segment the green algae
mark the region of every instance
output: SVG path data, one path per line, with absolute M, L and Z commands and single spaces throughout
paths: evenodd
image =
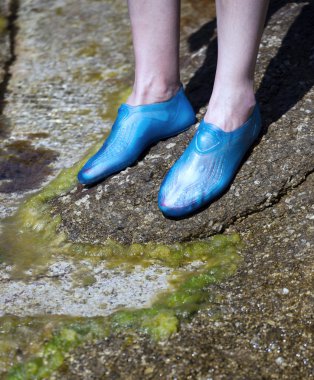
M 201 308 L 209 305 L 212 295 L 209 287 L 234 273 L 240 260 L 237 252 L 241 244 L 239 235 L 217 235 L 206 241 L 200 241 L 170 245 L 151 243 L 125 246 L 109 240 L 105 246 L 95 246 L 86 244 L 70 243 L 65 235 L 56 232 L 60 221 L 60 216 L 51 214 L 50 200 L 75 186 L 77 170 L 81 167 L 84 158 L 73 167 L 65 170 L 39 193 L 33 196 L 22 205 L 16 215 L 6 223 L 2 237 L 1 248 L 9 252 L 13 262 L 23 269 L 46 262 L 54 253 L 70 255 L 74 255 L 78 258 L 104 260 L 113 267 L 124 265 L 131 267 L 136 264 L 145 266 L 157 263 L 174 269 L 171 283 L 172 289 L 158 296 L 150 308 L 134 310 L 121 310 L 106 318 L 85 318 L 53 317 L 14 318 L 11 328 L 3 328 L 3 318 L 0 322 L 0 348 L 7 360 L 2 358 L 2 366 L 7 369 L 12 362 L 16 363 L 8 373 L 8 379 L 40 379 L 47 378 L 63 364 L 68 352 L 82 343 L 114 333 L 125 332 L 131 333 L 135 331 L 146 334 L 157 340 L 166 339 L 178 330 L 181 321 L 189 318 Z M 87 272 L 78 274 L 84 287 L 91 285 L 95 280 Z M 185 272 L 179 270 L 196 262 L 201 264 Z M 37 333 L 33 335 L 28 327 L 30 323 Z M 88 153 L 93 154 L 99 147 L 100 143 Z M 7 240 L 3 246 L 3 235 Z M 17 343 L 12 344 L 12 336 Z M 21 350 L 24 355 L 17 355 Z M 32 344 L 27 343 L 31 338 Z
M 50 212 L 49 200 L 74 186 L 76 182 L 76 174 L 87 158 L 84 158 L 71 168 L 65 169 L 39 193 L 31 197 L 24 202 L 14 216 L 6 219 L 3 223 L 4 227 L 3 232 L 0 237 L 0 258 L 8 258 L 8 253 L 12 259 L 17 259 L 25 249 L 29 248 L 34 254 L 25 253 L 21 258 L 29 258 L 31 263 L 35 260 L 39 252 L 45 252 L 47 248 L 51 248 L 47 250 L 50 254 L 52 249 L 56 249 L 65 238 L 63 234 L 57 235 L 56 228 L 60 222 L 60 217 L 51 217 Z M 101 143 L 97 143 L 87 154 L 91 155 L 99 149 Z M 44 259 L 48 258 L 44 255 Z
M 93 274 L 86 268 L 81 268 L 80 270 L 76 271 L 72 277 L 73 284 L 73 288 L 76 288 L 78 286 L 88 287 L 96 283 L 98 281 L 97 280 Z
M 119 75 L 119 71 L 121 71 L 121 67 L 120 69 L 118 65 L 113 69 L 108 69 L 104 71 L 85 69 L 85 67 L 82 69 L 77 70 L 72 72 L 72 78 L 73 80 L 85 83 L 92 83 L 104 80 L 111 80 L 115 81 Z M 106 99 L 108 95 L 108 90 L 107 88 L 105 95 Z M 116 85 L 116 88 L 118 84 L 118 88 L 121 81 L 121 77 L 120 80 Z M 110 83 L 111 86 L 114 86 L 115 83 Z
M 73 119 L 74 118 L 78 116 L 83 116 L 83 117 L 91 114 L 92 111 L 93 110 L 84 108 L 85 109 L 76 109 L 72 111 L 68 112 L 64 112 L 62 115 L 62 117 L 65 121 L 66 120 L 72 121 Z
M 167 339 L 177 332 L 182 321 L 188 320 L 201 308 L 210 307 L 215 300 L 215 295 L 211 286 L 220 282 L 235 273 L 240 257 L 237 252 L 241 243 L 237 234 L 223 236 L 219 235 L 212 238 L 209 243 L 212 247 L 211 258 L 205 265 L 186 273 L 179 273 L 174 281 L 175 289 L 171 289 L 157 296 L 151 307 L 133 310 L 120 310 L 107 317 L 99 318 L 88 318 L 58 317 L 54 316 L 27 318 L 14 318 L 12 322 L 8 317 L 0 318 L 0 347 L 10 360 L 1 362 L 8 370 L 9 362 L 18 362 L 9 370 L 7 378 L 11 380 L 25 379 L 44 379 L 60 368 L 66 359 L 69 351 L 87 342 L 106 337 L 112 334 L 122 333 L 131 335 L 135 332 L 145 334 L 157 341 Z M 16 345 L 7 343 L 13 336 L 16 341 L 21 341 L 21 336 L 28 341 L 33 341 L 33 348 L 26 341 L 19 350 L 25 353 L 17 355 Z M 30 323 L 36 332 L 34 339 L 30 330 L 24 330 Z
M 29 330 L 26 339 L 24 318 L 16 318 L 19 324 L 14 331 L 14 325 L 8 333 L 3 333 L 4 329 L 0 328 L 0 346 L 6 357 L 11 359 L 5 362 L 4 368 L 8 369 L 11 362 L 16 363 L 8 373 L 8 379 L 45 379 L 64 364 L 68 352 L 81 344 L 110 334 L 122 332 L 131 334 L 135 331 L 149 335 L 154 340 L 167 339 L 178 330 L 181 321 L 188 319 L 201 308 L 210 306 L 213 296 L 209 286 L 220 282 L 234 273 L 240 260 L 238 253 L 241 244 L 239 235 L 217 235 L 208 240 L 177 244 L 170 246 L 154 243 L 125 246 L 109 240 L 107 246 L 97 246 L 69 243 L 65 235 L 56 233 L 61 216 L 52 217 L 49 202 L 52 198 L 69 189 L 75 184 L 75 175 L 82 162 L 64 171 L 41 192 L 37 194 L 24 203 L 14 218 L 10 231 L 16 250 L 15 260 L 23 260 L 29 255 L 28 259 L 22 263 L 22 268 L 40 261 L 47 262 L 47 252 L 54 253 L 75 254 L 78 258 L 104 260 L 113 266 L 140 264 L 144 266 L 158 263 L 174 269 L 171 283 L 172 289 L 159 295 L 149 308 L 133 310 L 121 310 L 108 317 L 100 318 L 79 318 L 59 317 L 55 323 L 55 316 L 26 318 L 26 324 L 32 322 L 37 333 L 37 339 Z M 33 340 L 32 349 L 27 351 L 19 359 L 15 353 L 19 351 L 16 346 L 8 344 L 8 336 L 15 337 L 19 347 L 23 352 L 23 340 Z M 87 272 L 78 275 L 85 286 L 91 285 L 94 280 Z M 179 270 L 196 262 L 200 264 L 183 272 Z M 29 247 L 29 252 L 25 252 L 25 247 Z M 45 327 L 44 321 L 51 327 Z M 13 253 L 11 245 L 9 253 Z M 1 340 L 3 334 L 7 337 Z M 28 343 L 24 347 L 30 347 Z
M 122 75 L 124 66 L 115 65 L 115 69 L 110 69 L 103 71 L 87 69 L 84 66 L 82 69 L 78 69 L 72 72 L 72 80 L 85 84 L 96 84 L 99 82 L 104 82 L 104 90 L 100 97 L 101 103 L 104 105 L 97 109 L 97 114 L 103 121 L 112 121 L 116 118 L 118 106 L 125 101 L 132 91 L 132 88 L 129 83 L 125 83 L 125 78 L 120 76 Z M 76 114 L 83 115 L 80 111 L 74 113 Z
M 105 77 L 103 73 L 99 71 L 93 71 L 83 72 L 80 70 L 76 70 L 72 75 L 72 77 L 73 79 L 78 81 L 78 80 L 85 83 L 90 83 L 97 82 L 101 81 L 105 79 Z
M 213 266 L 222 261 L 224 257 L 233 258 L 234 254 L 232 244 L 240 242 L 237 235 L 226 236 L 218 235 L 207 241 L 196 241 L 180 243 L 169 245 L 151 242 L 144 244 L 135 243 L 130 245 L 124 245 L 109 239 L 102 245 L 69 242 L 65 233 L 57 233 L 58 227 L 61 221 L 60 215 L 51 214 L 49 200 L 57 194 L 58 190 L 67 188 L 68 182 L 62 173 L 62 180 L 56 179 L 55 188 L 52 183 L 42 192 L 36 195 L 23 205 L 15 216 L 6 221 L 0 243 L 0 257 L 15 265 L 15 274 L 21 276 L 25 270 L 46 264 L 57 254 L 78 259 L 87 259 L 95 263 L 106 260 L 108 268 L 124 267 L 129 269 L 137 265 L 145 267 L 156 264 L 175 269 L 183 268 L 192 263 L 199 262 L 205 267 Z M 10 252 L 10 258 L 6 253 Z
M 89 115 L 91 112 L 91 110 L 89 109 L 80 109 L 82 110 L 78 110 L 77 114 L 79 115 L 86 116 L 84 115 Z
M 86 342 L 120 332 L 131 334 L 135 332 L 147 334 L 154 340 L 165 340 L 178 331 L 181 322 L 190 318 L 201 308 L 209 307 L 214 298 L 211 286 L 222 281 L 235 272 L 240 260 L 238 251 L 241 246 L 239 235 L 217 235 L 206 241 L 198 241 L 169 245 L 155 243 L 124 245 L 108 240 L 107 245 L 97 246 L 69 242 L 65 234 L 56 233 L 61 216 L 52 214 L 50 200 L 75 186 L 77 172 L 85 158 L 73 167 L 65 170 L 39 193 L 33 196 L 22 205 L 17 214 L 6 223 L 1 242 L 1 249 L 9 252 L 14 264 L 23 269 L 44 263 L 55 253 L 68 255 L 91 260 L 104 260 L 113 267 L 124 265 L 130 268 L 134 265 L 148 266 L 157 263 L 174 269 L 170 283 L 172 288 L 156 297 L 151 307 L 134 310 L 120 310 L 108 317 L 98 318 L 79 318 L 47 316 L 26 318 L 6 317 L 0 319 L 0 365 L 7 370 L 14 363 L 6 378 L 12 380 L 23 379 L 44 379 L 62 367 L 69 351 Z M 96 279 L 87 272 L 77 274 L 82 286 L 91 286 Z M 100 143 L 88 153 L 93 154 L 99 147 Z M 189 268 L 194 263 L 198 263 L 197 267 Z
M 110 240 L 104 245 L 92 245 L 69 242 L 66 235 L 56 232 L 61 220 L 59 215 L 54 215 L 51 210 L 50 200 L 76 186 L 76 173 L 86 159 L 84 158 L 70 169 L 63 170 L 56 179 L 49 184 L 40 192 L 24 202 L 15 216 L 6 221 L 1 239 L 1 250 L 2 260 L 9 261 L 8 252 L 12 263 L 22 271 L 47 262 L 55 254 L 73 255 L 79 259 L 104 260 L 112 267 L 124 265 L 131 269 L 133 265 L 149 266 L 157 263 L 174 269 L 170 282 L 172 289 L 158 296 L 150 308 L 118 311 L 109 317 L 99 319 L 89 318 L 76 320 L 69 325 L 69 317 L 60 317 L 58 324 L 47 334 L 40 317 L 31 318 L 25 321 L 33 321 L 37 331 L 44 331 L 35 338 L 33 334 L 28 334 L 33 341 L 32 348 L 23 355 L 20 363 L 13 366 L 9 373 L 9 379 L 45 378 L 62 366 L 68 351 L 91 339 L 113 333 L 137 331 L 146 334 L 157 340 L 166 339 L 178 330 L 181 321 L 189 318 L 200 309 L 209 305 L 212 297 L 209 287 L 234 273 L 240 260 L 237 252 L 241 244 L 239 235 L 217 235 L 206 241 L 198 241 L 169 245 L 155 243 L 122 245 Z M 7 336 L 1 327 L 0 339 L 2 351 L 11 359 L 3 366 L 8 369 L 9 363 L 20 361 L 14 353 L 19 351 L 14 344 L 10 345 L 7 338 L 1 341 L 1 334 Z M 10 331 L 10 336 L 16 336 L 18 343 L 28 339 L 22 333 L 25 329 L 25 323 L 20 322 L 19 327 L 14 331 Z M 82 286 L 90 286 L 96 280 L 87 272 L 79 275 Z M 89 156 L 99 149 L 101 142 L 90 150 Z M 43 317 L 43 321 L 55 321 L 55 316 Z M 19 347 L 23 352 L 23 343 L 19 343 Z M 188 266 L 197 263 L 196 267 L 190 268 Z
M 104 90 L 103 97 L 103 101 L 105 105 L 105 110 L 103 109 L 99 109 L 98 111 L 98 115 L 104 120 L 109 120 L 107 119 L 113 120 L 115 119 L 119 105 L 124 102 L 131 93 L 132 89 L 133 88 L 128 85 L 127 85 L 122 88 L 115 90 L 110 93 L 109 102 L 108 99 L 108 92 Z
M 211 285 L 218 283 L 234 273 L 240 259 L 237 253 L 240 244 L 239 235 L 222 236 L 218 235 L 209 240 L 178 244 L 171 246 L 153 243 L 124 246 L 109 240 L 103 247 L 69 242 L 66 235 L 56 232 L 61 220 L 59 215 L 55 215 L 49 201 L 76 186 L 76 173 L 86 159 L 84 157 L 75 167 L 62 171 L 58 177 L 40 193 L 27 200 L 15 216 L 6 222 L 5 232 L 6 238 L 6 249 L 2 253 L 3 259 L 8 260 L 8 251 L 12 257 L 12 264 L 18 263 L 20 269 L 24 270 L 37 264 L 46 264 L 48 259 L 55 254 L 94 260 L 105 260 L 109 266 L 115 267 L 123 265 L 131 269 L 133 265 L 149 266 L 156 263 L 173 268 L 174 274 L 170 282 L 173 288 L 157 297 L 150 308 L 135 310 L 121 310 L 106 318 L 81 318 L 49 316 L 45 317 L 15 318 L 11 328 L 8 324 L 4 334 L 2 328 L 2 321 L 0 317 L 0 352 L 4 346 L 10 354 L 10 361 L 5 363 L 5 369 L 14 363 L 6 378 L 11 379 L 47 379 L 64 364 L 70 351 L 87 342 L 106 337 L 112 334 L 128 332 L 130 341 L 134 331 L 147 334 L 155 340 L 166 340 L 179 329 L 181 322 L 190 318 L 202 307 L 209 307 L 214 296 L 210 288 Z M 115 116 L 117 107 L 121 102 L 121 89 L 111 93 L 108 101 L 108 93 L 104 93 L 104 109 L 98 109 L 98 114 L 104 121 Z M 105 79 L 103 73 L 94 71 L 78 76 L 77 79 L 87 83 L 92 83 Z M 79 51 L 78 56 L 92 57 L 100 53 L 102 47 L 98 44 L 94 43 Z M 95 279 L 86 272 L 77 281 L 88 287 Z M 196 268 L 190 268 L 190 272 L 181 273 L 180 268 L 184 268 L 198 261 L 202 263 Z M 56 14 L 60 17 L 63 13 L 62 8 L 56 8 Z M 87 154 L 92 155 L 99 147 L 101 142 Z M 16 337 L 16 345 L 10 346 L 11 337 Z M 7 336 L 6 345 L 1 341 L 2 333 Z M 112 71 L 112 78 L 118 75 Z M 127 87 L 125 95 L 131 90 Z M 3 245 L 0 241 L 0 252 Z
M 101 318 L 85 319 L 81 318 L 69 317 L 49 316 L 51 317 L 38 317 L 28 318 L 4 317 L 0 319 L 0 346 L 1 350 L 0 363 L 2 368 L 8 368 L 12 361 L 17 363 L 7 372 L 5 378 L 10 380 L 29 379 L 43 379 L 47 378 L 62 365 L 69 351 L 86 341 L 91 341 L 94 339 L 108 336 L 109 332 L 109 322 Z M 24 339 L 21 343 L 20 339 L 22 335 Z
M 74 255 L 77 257 L 84 257 L 103 259 L 109 256 L 113 250 L 119 250 L 118 245 L 108 241 L 108 245 L 105 247 L 82 244 L 74 244 L 67 242 L 67 238 L 65 234 L 56 232 L 61 220 L 59 215 L 52 215 L 51 211 L 50 200 L 69 190 L 77 185 L 77 181 L 76 177 L 79 170 L 89 157 L 96 153 L 102 144 L 105 136 L 101 140 L 92 147 L 81 160 L 71 167 L 61 171 L 59 175 L 42 190 L 25 201 L 14 216 L 6 219 L 3 223 L 3 231 L 0 235 L 0 262 L 5 261 L 15 263 L 15 276 L 21 276 L 23 271 L 31 266 L 37 265 L 38 271 L 41 266 L 46 266 L 55 253 L 69 255 Z M 116 113 L 117 106 L 124 101 L 130 91 L 130 87 L 126 87 L 116 91 L 109 96 L 104 92 L 104 101 L 106 105 L 106 110 L 101 116 L 103 119 L 112 120 Z M 83 114 L 88 114 L 89 109 L 84 111 Z M 122 258 L 124 250 L 120 250 Z
M 57 231 L 62 220 L 60 215 L 54 213 L 52 199 L 70 191 L 76 191 L 76 174 L 87 158 L 98 150 L 104 139 L 90 149 L 86 156 L 71 168 L 65 169 L 39 193 L 32 196 L 23 203 L 16 214 L 5 221 L 3 231 L 0 237 L 0 261 L 13 264 L 15 269 L 11 276 L 22 277 L 27 269 L 37 269 L 37 273 L 41 273 L 56 255 L 94 261 L 105 261 L 109 268 L 122 267 L 131 270 L 136 265 L 148 266 L 156 264 L 173 269 L 170 281 L 170 289 L 156 297 L 151 307 L 134 310 L 119 310 L 108 317 L 96 318 L 82 318 L 49 316 L 25 318 L 13 318 L 12 325 L 8 324 L 9 317 L 0 318 L 0 347 L 3 354 L 0 358 L 0 364 L 7 370 L 13 364 L 7 375 L 9 380 L 24 379 L 40 379 L 49 378 L 51 374 L 61 368 L 69 351 L 86 342 L 121 332 L 131 335 L 135 332 L 147 334 L 154 340 L 162 340 L 167 339 L 178 330 L 182 321 L 189 320 L 200 308 L 209 307 L 214 297 L 211 286 L 222 281 L 234 273 L 240 260 L 238 253 L 241 243 L 238 235 L 217 235 L 205 241 L 195 241 L 170 245 L 155 243 L 123 245 L 109 239 L 104 245 L 95 245 L 70 242 L 65 234 Z M 131 89 L 126 87 L 125 91 L 120 90 L 111 94 L 107 109 L 101 116 L 106 119 L 112 117 L 117 105 L 123 101 Z M 95 283 L 95 277 L 86 271 L 74 278 L 75 285 L 90 286 Z

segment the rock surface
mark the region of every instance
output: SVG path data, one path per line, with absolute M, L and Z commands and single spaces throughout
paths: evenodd
M 246 246 L 242 253 L 244 260 L 236 275 L 220 286 L 213 287 L 212 291 L 217 297 L 211 308 L 196 315 L 191 323 L 181 326 L 181 331 L 169 341 L 158 344 L 153 343 L 146 339 L 133 337 L 133 341 L 125 335 L 114 337 L 81 348 L 72 353 L 66 363 L 67 371 L 58 379 L 134 379 L 138 378 L 157 379 L 267 379 L 311 379 L 314 375 L 314 348 L 313 319 L 314 301 L 313 286 L 314 250 L 314 191 L 314 175 L 312 174 L 301 185 L 284 196 L 278 204 L 263 211 L 252 215 L 234 225 L 231 229 L 240 232 L 246 242 Z
M 102 243 L 109 237 L 124 243 L 154 241 L 170 242 L 206 237 L 219 231 L 239 232 L 245 244 L 241 253 L 243 260 L 236 274 L 223 283 L 209 287 L 213 298 L 208 308 L 198 312 L 190 323 L 183 323 L 179 332 L 166 342 L 154 343 L 144 336 L 120 334 L 88 344 L 71 352 L 54 379 L 215 379 L 310 379 L 314 377 L 313 309 L 314 219 L 313 131 L 311 115 L 313 104 L 313 67 L 314 63 L 312 25 L 314 11 L 313 2 L 276 1 L 272 2 L 258 60 L 256 80 L 257 92 L 262 108 L 264 127 L 262 138 L 242 167 L 229 191 L 205 211 L 186 220 L 176 221 L 165 219 L 157 208 L 157 192 L 164 174 L 181 153 L 196 129 L 152 147 L 148 154 L 136 165 L 90 189 L 77 188 L 52 200 L 53 213 L 62 216 L 60 231 L 65 231 L 71 240 L 78 242 Z M 85 148 L 96 140 L 110 124 L 109 119 L 114 116 L 119 96 L 131 82 L 132 53 L 124 1 L 70 0 L 26 0 L 20 2 L 17 23 L 19 31 L 15 39 L 15 60 L 8 69 L 13 74 L 5 88 L 5 106 L 3 113 L 10 130 L 1 143 L 5 172 L 11 175 L 1 179 L 2 216 L 10 213 L 26 191 L 38 189 L 42 180 L 48 179 L 62 167 L 72 165 Z M 139 296 L 133 301 L 143 305 L 160 289 L 166 288 L 164 273 L 153 274 L 150 282 L 131 273 L 121 279 L 121 273 L 110 272 L 101 262 L 96 265 L 58 256 L 57 251 L 49 270 L 44 276 L 29 277 L 27 282 L 13 277 L 8 263 L 1 263 L 0 279 L 1 283 L 0 302 L 2 312 L 23 315 L 58 313 L 89 315 L 105 315 L 109 307 L 130 305 L 125 288 Z M 206 0 L 197 2 L 183 1 L 181 49 L 182 78 L 194 107 L 201 117 L 210 93 L 215 67 L 216 46 L 215 21 L 209 21 L 205 9 L 210 13 L 212 6 Z M 17 345 L 20 359 L 24 360 L 22 350 Z M 4 45 L 9 53 L 7 36 Z M 6 166 L 8 162 L 14 163 L 13 168 Z
M 73 241 L 101 243 L 111 238 L 123 243 L 156 241 L 170 243 L 201 238 L 223 231 L 234 222 L 252 213 L 260 211 L 277 202 L 288 190 L 301 183 L 314 168 L 314 133 L 310 117 L 313 105 L 314 93 L 312 85 L 313 78 L 309 71 L 314 69 L 313 57 L 308 59 L 313 38 L 310 34 L 313 6 L 301 3 L 284 6 L 275 13 L 266 28 L 259 57 L 257 74 L 258 94 L 262 108 L 262 114 L 265 120 L 262 138 L 242 167 L 228 192 L 204 211 L 192 217 L 178 221 L 166 219 L 157 208 L 157 196 L 160 184 L 167 171 L 182 152 L 194 133 L 196 127 L 176 137 L 159 143 L 150 149 L 149 153 L 135 165 L 89 189 L 79 186 L 73 191 L 60 197 L 53 202 L 55 213 L 61 214 L 62 220 L 60 230 L 65 231 Z M 193 89 L 196 81 L 192 78 L 187 85 L 191 99 L 196 107 Z M 204 69 L 205 75 L 209 70 L 203 49 Z M 190 70 L 188 59 L 182 68 L 184 72 Z M 302 48 L 298 46 L 302 34 Z M 300 70 L 304 76 L 298 81 Z M 198 41 L 196 36 L 193 43 L 197 45 Z M 295 44 L 292 50 L 290 43 Z
M 110 236 L 125 242 L 155 239 L 163 241 L 183 240 L 208 235 L 223 228 L 240 232 L 246 244 L 242 252 L 244 260 L 236 275 L 225 283 L 212 289 L 217 295 L 217 301 L 209 310 L 200 312 L 191 323 L 181 326 L 181 331 L 168 342 L 157 345 L 144 338 L 121 336 L 107 339 L 74 351 L 66 363 L 67 370 L 61 376 L 67 379 L 133 378 L 198 379 L 309 379 L 314 376 L 313 325 L 313 269 L 314 259 L 313 184 L 313 132 L 310 112 L 313 100 L 312 78 L 309 69 L 313 62 L 310 44 L 310 16 L 313 12 L 313 4 L 292 4 L 277 8 L 266 29 L 260 54 L 257 79 L 265 123 L 264 135 L 247 162 L 243 166 L 229 192 L 204 212 L 187 220 L 176 222 L 163 219 L 156 207 L 156 197 L 160 181 L 166 170 L 180 153 L 193 132 L 188 133 L 154 147 L 141 163 L 87 191 L 77 188 L 69 203 L 63 203 L 61 197 L 53 203 L 63 219 L 62 227 L 73 240 L 92 241 Z M 80 209 L 84 216 L 79 219 L 74 216 L 74 201 L 85 198 L 88 202 Z M 193 88 L 190 84 L 191 96 Z

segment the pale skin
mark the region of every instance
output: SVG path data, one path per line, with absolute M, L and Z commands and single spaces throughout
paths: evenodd
M 205 116 L 205 121 L 216 125 L 227 132 L 235 130 L 243 124 L 249 117 L 255 104 L 255 100 L 253 83 L 256 60 L 269 0 L 216 0 L 218 44 L 218 59 L 214 85 Z M 134 105 L 147 104 L 164 101 L 172 97 L 180 87 L 179 60 L 179 52 L 180 0 L 128 0 L 128 4 L 131 23 L 135 58 L 135 79 L 132 93 L 127 100 L 127 104 Z

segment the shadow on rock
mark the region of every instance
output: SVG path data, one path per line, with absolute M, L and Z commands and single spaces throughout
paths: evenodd
M 313 86 L 314 80 L 313 74 L 314 56 L 314 36 L 312 32 L 312 21 L 314 17 L 314 3 L 309 3 L 303 7 L 298 17 L 296 17 L 282 41 L 281 45 L 268 65 L 256 95 L 260 103 L 264 122 L 264 133 L 266 133 L 268 127 L 271 123 L 275 122 L 298 102 L 309 90 Z M 189 82 L 186 87 L 186 91 L 196 112 L 202 107 L 206 106 L 209 100 L 213 85 L 216 67 L 217 55 L 216 20 L 212 20 L 204 25 L 196 32 L 189 37 L 188 41 L 190 52 L 195 52 L 207 45 L 207 50 L 205 59 L 202 66 L 197 70 Z M 266 25 L 272 16 L 289 2 L 280 0 L 271 2 L 267 16 Z

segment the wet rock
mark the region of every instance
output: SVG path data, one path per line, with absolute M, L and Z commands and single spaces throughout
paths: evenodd
M 275 204 L 287 191 L 301 183 L 314 167 L 314 134 L 310 117 L 314 96 L 312 74 L 313 64 L 308 61 L 313 40 L 310 35 L 313 4 L 306 5 L 293 3 L 288 5 L 278 2 L 270 9 L 273 15 L 266 28 L 258 61 L 258 74 L 256 80 L 259 87 L 257 93 L 261 103 L 264 122 L 262 137 L 241 168 L 229 191 L 202 212 L 188 219 L 177 221 L 166 219 L 157 208 L 157 196 L 160 184 L 167 171 L 184 150 L 196 128 L 152 147 L 147 155 L 135 165 L 89 189 L 78 186 L 75 190 L 54 200 L 54 212 L 60 214 L 62 218 L 61 231 L 65 231 L 72 240 L 83 242 L 104 242 L 108 237 L 123 243 L 156 241 L 168 243 L 206 237 L 224 230 L 238 220 Z M 209 92 L 205 89 L 195 90 L 201 79 L 201 74 L 195 73 L 186 86 L 195 108 L 201 107 L 203 101 L 197 91 Z M 212 69 L 208 62 L 208 58 L 203 48 L 203 71 L 207 75 Z M 190 39 L 190 49 L 195 49 L 194 45 L 202 47 L 202 40 L 197 45 L 197 38 L 202 39 L 195 32 L 196 40 Z M 183 68 L 184 73 L 191 71 L 187 59 Z M 300 51 L 297 44 L 300 40 L 305 41 Z M 295 44 L 296 53 L 291 51 L 291 43 Z M 301 72 L 303 81 L 298 81 Z M 270 84 L 276 84 L 276 89 L 272 88 Z M 62 202 L 65 196 L 68 203 Z M 84 202 L 88 193 L 88 202 Z M 284 69 L 280 68 L 284 61 Z

